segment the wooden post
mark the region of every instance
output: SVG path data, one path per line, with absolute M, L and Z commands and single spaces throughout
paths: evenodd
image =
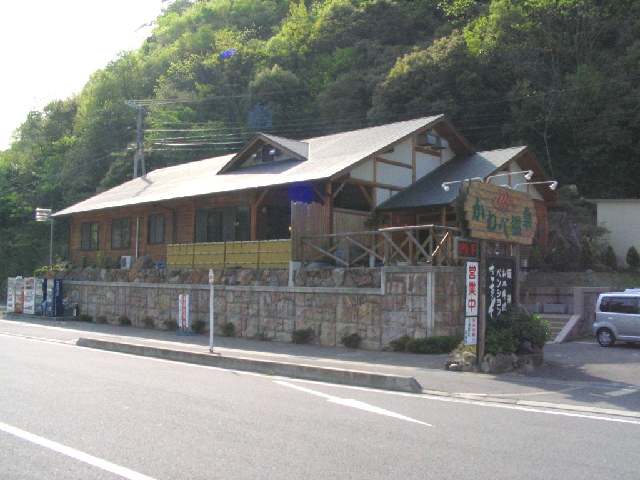
M 479 249 L 480 247 L 479 274 L 479 305 L 477 351 L 477 359 L 478 365 L 481 365 L 485 352 L 486 329 L 487 317 L 486 292 L 486 287 L 487 249 L 487 244 L 486 240 L 480 240 Z
M 447 207 L 445 206 L 443 206 L 441 210 L 441 224 L 442 226 L 446 226 L 447 224 Z
M 514 290 L 514 299 L 512 299 L 513 305 L 517 308 L 520 304 L 520 261 L 521 249 L 519 244 L 515 244 L 513 248 L 514 248 L 515 267 Z
M 255 241 L 257 240 L 257 222 L 258 210 L 258 206 L 256 201 L 251 203 L 250 212 L 251 231 L 250 232 L 250 240 Z

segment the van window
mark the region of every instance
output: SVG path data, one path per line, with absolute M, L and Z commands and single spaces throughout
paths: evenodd
M 621 313 L 632 314 L 639 314 L 638 302 L 638 298 L 626 297 L 603 297 L 601 301 L 600 308 L 601 312 Z

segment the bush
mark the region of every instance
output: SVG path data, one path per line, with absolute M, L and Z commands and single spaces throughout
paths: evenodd
M 104 324 L 108 323 L 107 317 L 103 315 L 96 317 L 95 323 L 100 324 Z
M 491 354 L 506 353 L 515 353 L 521 350 L 542 349 L 547 340 L 550 338 L 550 328 L 548 322 L 536 314 L 529 314 L 525 310 L 513 308 L 500 315 L 497 319 L 488 321 L 487 325 L 486 348 L 486 352 Z
M 407 351 L 407 344 L 413 339 L 407 335 L 404 335 L 390 342 L 389 345 L 392 351 L 400 352 L 404 352 Z
M 229 337 L 235 337 L 236 333 L 235 325 L 230 322 L 228 322 L 223 324 L 221 328 L 221 332 L 222 336 Z
M 87 322 L 91 322 L 93 321 L 93 317 L 91 315 L 85 314 L 80 314 L 78 318 L 80 320 L 78 321 Z
M 343 336 L 341 340 L 341 342 L 345 347 L 355 349 L 359 348 L 360 345 L 362 341 L 362 337 L 357 333 L 351 333 L 353 334 Z
M 125 315 L 122 315 L 118 317 L 118 324 L 121 326 L 131 326 L 132 324 L 131 320 Z
M 194 333 L 199 334 L 200 334 L 204 331 L 205 325 L 206 325 L 204 321 L 200 320 L 196 320 L 192 322 L 191 329 Z
M 634 246 L 633 246 L 629 248 L 629 249 L 626 256 L 626 261 L 631 270 L 637 270 L 640 265 L 640 256 L 638 252 Z
M 603 263 L 608 267 L 613 270 L 617 270 L 617 259 L 614 251 L 611 245 L 609 245 L 605 251 L 603 259 Z
M 143 319 L 143 324 L 144 328 L 148 328 L 151 329 L 155 327 L 155 323 L 153 318 L 149 316 L 145 316 Z
M 439 336 L 420 338 L 413 338 L 407 335 L 405 335 L 392 341 L 389 345 L 393 351 L 414 353 L 421 354 L 441 354 L 448 353 L 455 349 L 462 340 L 462 337 L 452 336 Z
M 307 328 L 305 329 L 298 329 L 293 331 L 292 336 L 292 342 L 298 344 L 306 344 L 311 343 L 315 335 L 313 328 Z

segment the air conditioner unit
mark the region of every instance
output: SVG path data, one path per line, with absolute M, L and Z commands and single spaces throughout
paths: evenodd
M 133 257 L 131 256 L 121 256 L 120 259 L 120 268 L 123 269 L 130 269 L 132 266 L 133 261 Z

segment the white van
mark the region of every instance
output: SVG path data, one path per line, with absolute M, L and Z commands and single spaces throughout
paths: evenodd
M 616 341 L 631 342 L 640 342 L 640 289 L 629 289 L 622 292 L 603 293 L 599 297 L 596 305 L 595 320 L 592 328 L 598 342 L 601 346 L 606 347 L 614 345 Z

